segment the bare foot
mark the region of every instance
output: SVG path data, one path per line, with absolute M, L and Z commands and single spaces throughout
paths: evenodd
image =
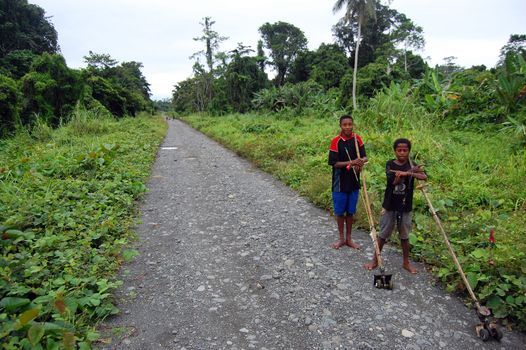
M 336 249 L 336 250 L 345 245 L 345 241 L 341 240 L 339 240 L 331 244 L 331 248 Z
M 368 270 L 372 270 L 378 267 L 378 262 L 376 261 L 372 261 L 372 262 L 365 264 L 364 263 L 364 268 Z
M 346 245 L 354 249 L 360 249 L 360 245 L 357 244 L 352 241 L 348 241 L 347 240 Z
M 403 268 L 410 272 L 412 274 L 417 274 L 418 271 L 408 263 L 404 263 L 403 266 Z

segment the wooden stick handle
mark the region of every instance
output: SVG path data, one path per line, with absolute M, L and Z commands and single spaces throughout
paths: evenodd
M 479 309 L 480 305 L 471 287 L 454 251 L 449 240 L 447 233 L 446 233 L 434 207 L 429 197 L 428 193 L 426 189 L 425 184 L 421 184 L 417 178 L 417 188 L 420 189 L 427 203 L 432 215 L 434 220 L 438 227 L 444 239 L 449 252 L 453 259 L 457 269 L 469 293 L 471 298 L 475 304 L 476 308 Z M 411 159 L 410 161 L 411 166 L 413 166 Z
M 370 235 L 372 239 L 378 264 L 381 270 L 383 268 L 383 260 L 382 260 L 375 227 L 374 219 L 370 202 L 367 190 L 366 180 L 365 173 L 363 167 L 361 171 L 363 193 L 362 194 L 362 199 L 367 215 L 369 223 L 370 229 Z M 355 133 L 354 140 L 357 157 L 359 159 L 361 159 L 357 138 Z

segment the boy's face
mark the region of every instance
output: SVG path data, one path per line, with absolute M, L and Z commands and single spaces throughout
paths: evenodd
M 342 120 L 340 124 L 342 134 L 346 137 L 350 137 L 352 135 L 353 127 L 353 120 L 349 118 L 346 118 Z
M 405 143 L 401 143 L 396 146 L 395 151 L 396 157 L 398 161 L 403 163 L 407 161 L 409 156 L 409 149 L 408 144 Z

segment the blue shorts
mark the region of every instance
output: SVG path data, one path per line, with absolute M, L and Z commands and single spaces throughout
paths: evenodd
M 350 192 L 332 192 L 333 203 L 334 211 L 334 215 L 339 216 L 343 216 L 346 212 L 348 216 L 349 215 L 354 215 L 356 211 L 357 204 L 359 195 L 359 190 L 355 190 Z

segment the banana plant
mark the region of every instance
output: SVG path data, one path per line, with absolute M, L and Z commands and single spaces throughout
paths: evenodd
M 500 103 L 505 107 L 506 111 L 512 113 L 517 111 L 526 101 L 526 62 L 522 56 L 514 52 L 510 52 L 505 59 L 504 66 L 499 75 L 497 80 L 496 89 L 497 95 Z

